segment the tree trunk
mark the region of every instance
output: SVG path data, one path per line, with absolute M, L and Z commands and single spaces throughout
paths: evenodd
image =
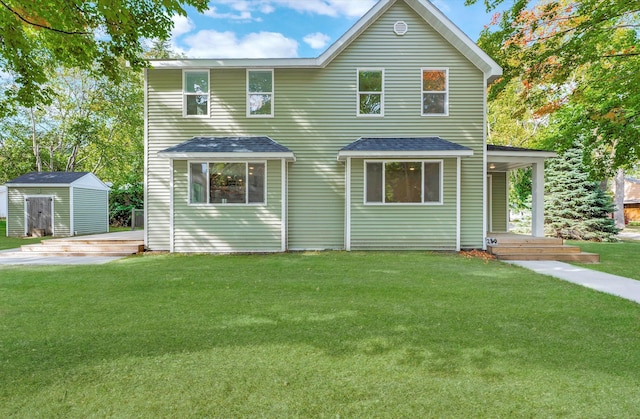
M 616 171 L 615 182 L 615 198 L 614 196 L 615 207 L 614 218 L 616 227 L 620 229 L 624 229 L 625 225 L 624 210 L 624 182 L 625 174 L 624 169 L 620 168 Z
M 32 127 L 32 144 L 34 156 L 36 160 L 36 168 L 37 172 L 42 172 L 42 162 L 40 154 L 40 150 L 37 138 L 36 123 L 34 109 L 30 107 L 30 112 Z

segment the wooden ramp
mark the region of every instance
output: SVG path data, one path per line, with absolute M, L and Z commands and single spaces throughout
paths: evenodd
M 500 260 L 549 260 L 570 262 L 593 263 L 599 263 L 600 259 L 598 254 L 582 252 L 580 248 L 576 246 L 565 245 L 563 239 L 555 238 L 537 237 L 507 233 L 489 233 L 487 237 L 487 251 Z

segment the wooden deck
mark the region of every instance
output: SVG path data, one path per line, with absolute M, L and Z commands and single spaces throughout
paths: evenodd
M 509 233 L 488 233 L 487 238 L 487 251 L 495 256 L 498 260 L 549 260 L 588 263 L 599 263 L 600 259 L 598 254 L 582 252 L 580 248 L 576 246 L 565 245 L 563 239 L 544 237 L 535 237 L 528 235 L 521 235 Z
M 144 252 L 144 230 L 138 230 L 136 231 L 128 231 L 54 239 L 44 240 L 38 244 L 22 245 L 18 251 L 14 252 L 5 252 L 0 256 L 7 257 L 20 255 L 27 256 L 53 256 L 57 257 L 76 256 L 126 256 Z

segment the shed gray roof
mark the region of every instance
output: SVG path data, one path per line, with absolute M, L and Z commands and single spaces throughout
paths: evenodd
M 69 184 L 87 175 L 90 172 L 31 172 L 26 174 L 25 174 L 6 182 L 6 184 Z
M 445 157 L 468 156 L 473 155 L 472 149 L 443 139 L 439 137 L 408 137 L 388 138 L 364 137 L 342 148 L 339 153 L 338 159 L 342 159 L 348 157 L 393 157 Z
M 196 137 L 177 145 L 168 148 L 158 153 L 160 157 L 178 158 L 201 157 L 243 157 L 250 158 L 254 157 L 294 159 L 293 152 L 289 149 L 266 136 L 248 136 L 246 137 Z

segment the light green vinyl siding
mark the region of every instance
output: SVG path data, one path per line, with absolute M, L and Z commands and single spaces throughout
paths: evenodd
M 9 236 L 19 237 L 25 235 L 25 196 L 54 196 L 53 207 L 54 215 L 53 219 L 54 229 L 54 235 L 58 237 L 65 237 L 70 235 L 70 200 L 69 187 L 8 187 L 8 223 L 7 228 Z
M 388 137 L 435 136 L 473 148 L 474 156 L 462 160 L 462 247 L 481 247 L 483 243 L 483 147 L 484 77 L 480 70 L 459 53 L 408 6 L 400 1 L 393 6 L 325 68 L 274 69 L 274 118 L 246 118 L 246 69 L 215 68 L 211 70 L 211 118 L 182 118 L 181 70 L 148 70 L 148 102 L 147 177 L 148 245 L 151 250 L 170 249 L 169 206 L 170 160 L 157 157 L 157 152 L 197 136 L 218 136 L 265 135 L 294 151 L 297 160 L 288 167 L 288 249 L 344 248 L 345 180 L 344 163 L 336 160 L 338 150 L 363 136 Z M 423 67 L 449 68 L 449 117 L 421 117 L 421 71 Z M 382 68 L 385 73 L 385 116 L 378 118 L 357 117 L 357 68 Z M 393 23 L 404 20 L 409 26 L 408 34 L 400 37 L 393 33 Z M 447 238 L 447 245 L 456 238 Z
M 270 252 L 282 250 L 282 212 L 281 161 L 267 161 L 267 205 L 188 205 L 188 173 L 186 161 L 174 161 L 174 252 Z
M 106 191 L 74 187 L 73 191 L 74 235 L 78 235 L 102 233 L 108 232 L 108 192 Z
M 492 222 L 491 226 L 493 232 L 504 232 L 508 231 L 508 215 L 507 180 L 507 172 L 491 172 L 492 186 L 491 206 L 492 212 Z
M 426 205 L 422 204 L 402 204 L 392 205 L 364 204 L 364 160 L 353 159 L 351 169 L 351 249 L 355 250 L 364 249 L 411 249 L 456 250 L 456 159 L 444 159 L 443 192 L 443 204 Z

